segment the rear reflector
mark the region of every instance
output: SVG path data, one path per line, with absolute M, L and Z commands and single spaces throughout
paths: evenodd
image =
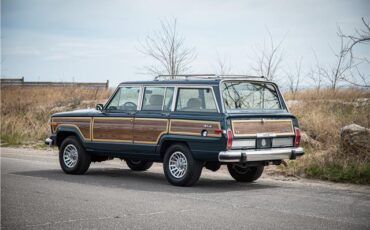
M 216 133 L 214 134 L 222 134 L 223 132 L 223 130 L 221 129 L 217 129 L 213 131 Z
M 295 147 L 299 147 L 301 139 L 301 136 L 300 129 L 296 127 L 295 130 L 295 138 L 294 145 Z
M 230 128 L 229 130 L 228 128 L 227 133 L 227 148 L 229 151 L 232 147 L 233 138 L 233 134 Z

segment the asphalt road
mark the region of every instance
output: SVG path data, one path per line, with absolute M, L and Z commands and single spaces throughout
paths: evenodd
M 56 151 L 1 148 L 1 229 L 8 229 L 370 229 L 370 187 L 338 184 L 307 180 L 285 181 L 280 178 L 272 178 L 265 176 L 255 183 L 249 184 L 236 183 L 225 171 L 212 172 L 204 170 L 201 179 L 196 186 L 188 188 L 170 186 L 165 179 L 160 164 L 154 165 L 148 172 L 132 172 L 120 161 L 116 160 L 92 165 L 87 174 L 82 176 L 66 175 L 59 168 Z

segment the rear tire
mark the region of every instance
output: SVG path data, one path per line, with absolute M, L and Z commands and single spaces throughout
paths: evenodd
M 264 166 L 248 166 L 241 164 L 228 164 L 227 167 L 230 174 L 236 181 L 241 182 L 252 182 L 256 180 L 262 175 L 264 168 Z
M 131 170 L 136 171 L 144 171 L 150 168 L 153 164 L 153 162 L 144 160 L 137 160 L 125 159 L 126 163 Z
M 189 149 L 186 145 L 180 144 L 176 144 L 169 147 L 166 151 L 163 164 L 164 173 L 169 183 L 176 186 L 190 186 L 194 184 L 198 181 L 202 171 L 203 166 L 203 162 L 194 159 Z
M 62 143 L 59 150 L 59 159 L 60 165 L 63 171 L 68 174 L 84 174 L 88 169 L 90 165 L 91 161 L 91 157 L 85 150 L 77 138 L 73 136 L 68 136 L 70 137 L 65 138 Z

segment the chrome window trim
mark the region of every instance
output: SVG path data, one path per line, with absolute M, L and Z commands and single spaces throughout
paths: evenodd
M 142 111 L 144 93 L 144 89 L 147 87 L 156 87 L 160 88 L 162 87 L 166 88 L 166 92 L 168 87 L 169 88 L 174 88 L 174 95 L 172 101 L 171 110 L 169 111 L 174 112 L 175 112 L 176 105 L 178 94 L 178 89 L 181 88 L 191 88 L 206 89 L 210 89 L 212 92 L 213 98 L 216 105 L 217 111 L 219 113 L 221 112 L 220 109 L 218 102 L 215 95 L 215 92 L 212 87 L 217 85 L 198 85 L 190 84 L 192 85 L 182 84 L 174 84 L 176 85 L 163 84 L 120 84 L 115 90 L 106 103 L 104 107 L 105 110 L 107 105 L 108 106 L 111 101 L 116 94 L 119 89 L 123 87 L 136 87 L 140 88 L 140 92 L 139 93 L 137 109 L 136 111 Z M 221 99 L 221 103 L 223 107 L 223 100 L 222 95 L 220 95 Z
M 138 99 L 137 107 L 136 111 L 141 111 L 142 103 L 143 102 L 144 90 L 143 92 L 144 88 L 143 85 L 140 85 L 140 91 Z
M 227 111 L 224 104 L 224 100 L 221 87 L 223 82 L 228 81 L 243 81 L 250 82 L 265 83 L 272 84 L 276 91 L 277 91 L 278 95 L 279 104 L 281 108 L 282 109 L 286 109 L 289 113 L 289 111 L 284 101 L 284 105 L 282 102 L 284 99 L 283 96 L 280 91 L 279 88 L 276 83 L 269 81 L 263 81 L 243 79 L 231 79 L 233 80 L 228 79 L 224 79 L 219 82 L 219 88 L 221 100 L 222 107 L 224 112 L 227 113 L 229 113 L 229 111 Z M 283 108 L 284 107 L 286 108 Z
M 165 101 L 167 92 L 167 88 L 169 87 L 165 87 L 164 94 L 162 102 L 162 106 L 161 111 L 165 110 L 164 109 Z

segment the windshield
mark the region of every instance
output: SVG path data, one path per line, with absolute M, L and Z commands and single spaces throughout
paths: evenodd
M 236 112 L 242 110 L 277 110 L 282 109 L 279 100 L 278 94 L 273 84 L 264 82 L 233 81 L 225 81 L 221 87 L 225 107 L 228 112 Z

